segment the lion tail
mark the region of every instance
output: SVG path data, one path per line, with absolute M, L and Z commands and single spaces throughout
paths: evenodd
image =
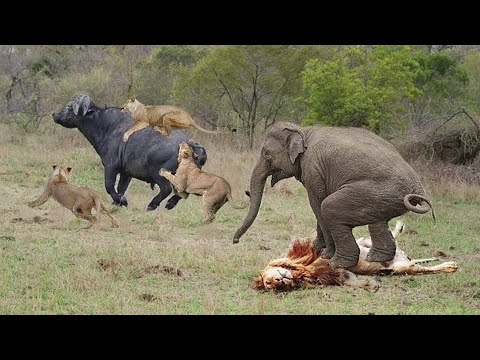
M 213 134 L 220 134 L 224 132 L 215 131 L 212 131 L 205 129 L 200 126 L 191 118 L 192 120 L 192 124 L 194 128 L 203 132 Z
M 103 206 L 100 196 L 95 194 L 94 199 L 95 206 L 96 212 L 95 216 L 97 219 L 102 209 L 102 204 Z

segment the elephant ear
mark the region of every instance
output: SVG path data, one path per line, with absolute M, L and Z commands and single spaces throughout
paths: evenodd
M 90 106 L 90 99 L 88 95 L 82 95 L 75 101 L 74 101 L 72 105 L 74 114 L 76 115 L 83 116 L 87 113 Z
M 284 129 L 290 133 L 287 138 L 288 152 L 291 163 L 294 164 L 298 156 L 305 151 L 307 147 L 306 147 L 303 134 L 301 131 L 292 129 Z

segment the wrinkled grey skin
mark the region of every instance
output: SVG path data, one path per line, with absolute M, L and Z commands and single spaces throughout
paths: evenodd
M 368 261 L 389 261 L 393 259 L 396 248 L 394 240 L 388 227 L 388 221 L 409 211 L 424 213 L 434 209 L 427 198 L 419 177 L 391 144 L 369 131 L 358 128 L 332 127 L 311 127 L 301 128 L 292 123 L 282 122 L 274 125 L 268 131 L 261 151 L 261 155 L 252 173 L 250 183 L 250 209 L 243 223 L 235 233 L 233 242 L 237 243 L 254 221 L 258 213 L 267 176 L 271 176 L 272 187 L 279 181 L 293 176 L 303 184 L 307 191 L 310 204 L 317 220 L 317 234 L 315 246 L 321 250 L 324 257 L 330 258 L 333 266 L 346 268 L 354 266 L 358 263 L 359 250 L 352 233 L 352 229 L 357 226 L 367 225 L 374 244 L 367 257 Z

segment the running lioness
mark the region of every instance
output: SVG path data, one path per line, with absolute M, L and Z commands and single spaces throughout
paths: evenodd
M 130 113 L 133 117 L 135 122 L 131 128 L 124 133 L 123 140 L 126 142 L 130 136 L 137 131 L 150 126 L 163 135 L 168 137 L 173 129 L 195 128 L 206 133 L 218 134 L 219 132 L 211 131 L 204 129 L 194 122 L 189 113 L 184 110 L 177 107 L 166 105 L 161 105 L 157 106 L 151 105 L 144 105 L 135 98 L 131 98 L 122 106 L 122 111 Z
M 28 203 L 28 206 L 35 207 L 42 205 L 52 196 L 56 201 L 66 208 L 72 211 L 75 216 L 90 221 L 89 228 L 97 221 L 98 214 L 101 213 L 110 219 L 113 227 L 119 227 L 118 223 L 106 208 L 100 196 L 89 189 L 85 187 L 78 187 L 68 182 L 68 177 L 72 167 L 66 167 L 56 165 L 53 165 L 54 172 L 46 184 L 43 194 L 37 199 Z M 97 209 L 94 216 L 91 212 L 92 208 Z

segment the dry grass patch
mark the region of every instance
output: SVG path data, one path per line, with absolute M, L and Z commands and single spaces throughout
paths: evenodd
M 270 260 L 285 255 L 292 235 L 300 237 L 309 236 L 315 231 L 316 221 L 309 205 L 306 193 L 300 183 L 292 179 L 281 182 L 273 189 L 268 186 L 256 221 L 237 245 L 232 244 L 233 234 L 249 209 L 237 210 L 227 206 L 221 208 L 212 224 L 201 224 L 201 198 L 193 196 L 179 202 L 175 209 L 168 211 L 161 205 L 155 212 L 146 212 L 146 206 L 159 189 L 152 191 L 149 185 L 134 179 L 127 193 L 129 207 L 118 209 L 115 214 L 121 228 L 112 229 L 109 222 L 102 218 L 92 229 L 84 230 L 82 222 L 52 199 L 37 209 L 30 209 L 25 205 L 41 193 L 52 163 L 73 166 L 71 182 L 78 185 L 87 185 L 100 194 L 108 205 L 112 202 L 104 189 L 101 161 L 89 144 L 74 130 L 60 129 L 53 135 L 36 134 L 23 137 L 21 142 L 10 141 L 4 130 L 0 132 L 0 194 L 0 278 L 0 313 L 5 314 L 369 314 L 480 314 L 480 301 L 478 293 L 480 273 L 480 205 L 477 189 L 465 185 L 464 190 L 455 185 L 426 183 L 437 213 L 437 224 L 430 217 L 411 214 L 405 217 L 406 231 L 399 240 L 400 247 L 414 258 L 431 257 L 439 250 L 460 265 L 456 274 L 415 277 L 381 277 L 381 289 L 373 295 L 362 290 L 337 287 L 306 289 L 280 295 L 258 292 L 251 288 L 252 279 Z M 207 147 L 209 159 L 204 169 L 226 178 L 231 183 L 234 199 L 245 200 L 245 191 L 259 151 L 240 151 L 232 149 L 230 141 L 199 136 L 193 131 L 192 136 Z M 366 233 L 365 227 L 354 229 L 358 237 Z

